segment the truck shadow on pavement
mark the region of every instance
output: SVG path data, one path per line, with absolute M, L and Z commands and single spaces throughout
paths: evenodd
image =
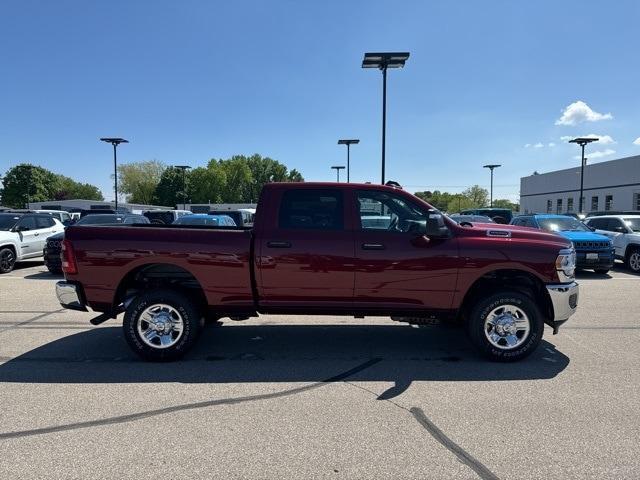
M 184 383 L 319 382 L 364 361 L 375 360 L 372 366 L 349 377 L 350 381 L 373 381 L 394 382 L 393 386 L 381 395 L 380 399 L 392 398 L 402 393 L 415 381 L 496 381 L 553 379 L 568 366 L 569 358 L 556 349 L 552 343 L 543 340 L 539 348 L 526 360 L 508 364 L 494 363 L 479 357 L 468 342 L 462 329 L 450 327 L 433 327 L 413 328 L 403 325 L 236 325 L 227 323 L 223 327 L 206 327 L 196 347 L 182 360 L 170 363 L 149 363 L 138 359 L 126 345 L 120 327 L 99 327 L 59 339 L 14 358 L 0 358 L 6 362 L 0 366 L 0 382 L 41 383 L 112 383 L 179 382 Z

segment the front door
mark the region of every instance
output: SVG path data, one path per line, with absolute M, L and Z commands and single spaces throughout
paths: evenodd
M 34 216 L 25 216 L 19 220 L 15 227 L 15 230 L 19 238 L 21 253 L 21 257 L 32 257 L 42 253 L 42 249 L 40 247 L 39 239 L 40 233 L 37 228 L 36 222 Z
M 412 200 L 409 195 L 400 192 L 394 193 L 378 190 L 359 190 L 356 194 L 355 256 L 356 260 L 354 303 L 356 307 L 394 311 L 409 310 L 415 311 L 450 310 L 457 280 L 458 248 L 456 239 L 449 235 L 425 236 L 427 217 L 441 215 L 435 211 L 429 212 L 420 204 Z
M 354 254 L 353 231 L 346 222 L 345 191 L 335 188 L 310 188 L 300 187 L 276 191 L 269 209 L 280 212 L 259 234 L 258 257 L 258 291 L 262 307 L 286 307 L 290 309 L 323 309 L 350 308 L 353 300 L 354 272 Z

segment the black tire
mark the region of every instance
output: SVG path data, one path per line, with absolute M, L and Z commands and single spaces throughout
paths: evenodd
M 48 271 L 52 274 L 55 275 L 62 275 L 63 273 L 62 269 L 61 268 L 53 267 L 47 267 Z
M 640 273 L 640 261 L 635 260 L 640 256 L 640 248 L 630 248 L 625 258 L 625 264 L 628 269 L 635 273 Z
M 12 271 L 15 265 L 16 257 L 15 253 L 12 248 L 6 247 L 0 249 L 0 274 L 8 273 Z
M 132 350 L 143 359 L 151 361 L 171 361 L 179 359 L 189 351 L 195 343 L 201 330 L 201 314 L 193 301 L 186 295 L 170 290 L 160 289 L 146 292 L 141 294 L 130 304 L 125 313 L 123 324 L 123 330 L 125 338 Z M 176 336 L 176 340 L 173 345 L 165 347 L 149 345 L 147 341 L 143 340 L 138 330 L 138 325 L 141 316 L 147 309 L 159 304 L 168 305 L 174 309 L 180 315 L 183 325 L 181 334 Z M 142 325 L 150 325 L 149 322 L 143 322 Z
M 538 346 L 542 338 L 544 329 L 544 323 L 542 315 L 531 297 L 521 293 L 510 291 L 504 291 L 485 298 L 480 298 L 472 310 L 467 325 L 469 336 L 473 344 L 483 355 L 492 360 L 502 362 L 511 362 L 521 360 L 533 352 Z M 529 318 L 529 332 L 524 336 L 522 341 L 512 348 L 504 345 L 502 349 L 492 344 L 485 333 L 485 320 L 492 311 L 503 305 L 513 305 L 523 312 Z
M 609 270 L 610 269 L 596 269 L 593 271 L 597 274 L 599 274 L 603 275 L 608 274 Z

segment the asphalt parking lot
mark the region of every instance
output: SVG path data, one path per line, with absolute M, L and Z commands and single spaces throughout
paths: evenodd
M 61 310 L 53 290 L 55 280 L 40 262 L 31 261 L 0 279 L 0 478 L 310 478 L 441 478 L 445 479 L 634 478 L 640 477 L 640 277 L 629 274 L 620 266 L 608 276 L 580 273 L 581 295 L 579 311 L 555 337 L 547 328 L 542 346 L 529 358 L 517 364 L 490 364 L 476 355 L 461 331 L 453 328 L 416 327 L 376 318 L 264 316 L 244 323 L 225 320 L 221 327 L 207 327 L 197 347 L 182 361 L 169 364 L 143 363 L 131 354 L 121 335 L 119 319 L 94 328 L 87 322 L 93 314 Z

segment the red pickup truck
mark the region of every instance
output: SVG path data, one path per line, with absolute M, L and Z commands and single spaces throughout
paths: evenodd
M 96 324 L 125 312 L 123 326 L 127 342 L 136 353 L 148 360 L 172 360 L 180 357 L 192 347 L 206 319 L 226 317 L 244 319 L 261 313 L 384 316 L 412 323 L 456 321 L 466 328 L 472 343 L 489 358 L 502 361 L 518 360 L 530 354 L 541 341 L 545 322 L 555 331 L 576 311 L 579 285 L 574 281 L 575 253 L 569 240 L 547 232 L 505 225 L 456 223 L 420 199 L 396 187 L 366 184 L 303 183 L 273 183 L 263 187 L 253 227 L 236 229 L 180 225 L 98 226 L 71 226 L 66 232 L 61 256 L 66 279 L 56 284 L 57 297 L 65 308 L 103 312 L 91 322 Z

